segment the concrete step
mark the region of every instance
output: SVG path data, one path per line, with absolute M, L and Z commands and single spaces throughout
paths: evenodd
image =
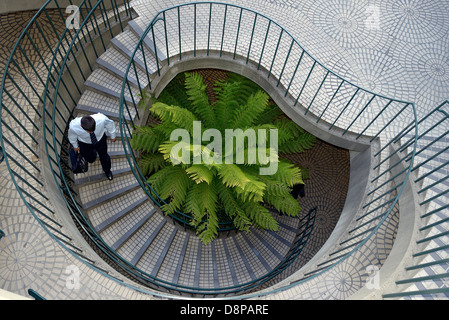
M 79 193 L 81 200 L 83 204 L 83 209 L 87 210 L 102 204 L 122 195 L 125 193 L 140 187 L 139 183 L 135 179 L 134 174 L 129 174 L 117 177 L 116 177 L 111 181 L 108 180 L 104 181 L 103 180 L 92 183 L 91 184 L 83 185 L 79 188 Z
M 164 53 L 156 46 L 155 48 L 154 42 L 151 31 L 150 31 L 144 39 L 143 42 L 146 47 L 147 48 L 151 51 L 153 55 L 157 56 L 157 59 L 161 62 L 166 60 L 167 59 Z M 144 34 L 144 30 L 139 24 L 136 20 L 133 20 L 128 23 L 128 25 L 130 28 L 136 35 L 139 39 Z
M 100 162 L 98 158 L 94 163 L 89 163 L 89 170 L 85 173 L 75 174 L 75 184 L 79 186 L 85 185 L 93 183 L 102 181 L 106 182 L 107 178 L 104 173 Z M 119 177 L 119 176 L 132 173 L 127 159 L 123 151 L 121 152 L 109 152 L 111 159 L 111 170 L 113 174 L 114 178 Z
M 103 69 L 97 68 L 91 74 L 85 82 L 85 86 L 89 89 L 105 95 L 119 99 L 121 98 L 121 95 L 123 83 L 123 79 L 108 72 Z M 137 103 L 139 102 L 139 97 L 140 91 L 136 88 L 132 86 L 126 86 L 125 84 L 124 97 L 125 101 L 130 104 Z
M 150 256 L 153 261 L 161 254 L 155 249 L 150 249 L 150 245 L 154 248 L 163 248 L 167 246 L 171 242 L 167 242 L 164 237 L 168 232 L 163 228 L 167 225 L 167 221 L 168 220 L 164 219 L 159 222 L 156 226 L 146 238 L 145 242 L 139 244 L 139 249 L 134 256 L 130 261 L 132 265 L 136 265 L 137 266 L 139 262 L 147 251 L 151 252 Z M 152 274 L 154 268 L 153 263 L 149 264 L 149 261 L 144 261 L 146 271 L 150 269 Z
M 127 74 L 127 78 L 131 84 L 138 87 L 140 86 L 143 90 L 148 84 L 148 78 L 143 70 L 137 67 L 137 65 L 135 69 L 131 64 L 128 74 L 126 73 L 128 66 L 129 62 L 129 58 L 123 54 L 113 46 L 110 46 L 96 61 L 98 66 L 106 71 L 107 71 L 118 77 L 124 79 L 126 74 Z
M 89 89 L 84 92 L 79 101 L 76 108 L 77 111 L 89 114 L 100 112 L 113 119 L 118 120 L 119 118 L 119 111 L 120 103 L 119 99 L 96 92 Z M 126 107 L 124 110 L 124 115 L 127 120 L 134 119 L 136 115 L 136 112 L 134 108 L 129 108 L 129 115 L 128 113 Z
M 131 203 L 124 208 L 117 212 L 99 225 L 95 226 L 95 228 L 97 232 L 101 232 L 118 221 L 118 220 L 122 218 L 141 205 L 145 202 L 148 201 L 148 198 L 143 196 L 144 197 L 139 198 L 135 201 Z
M 139 38 L 128 26 L 124 31 L 111 40 L 111 45 L 115 47 L 119 51 L 130 59 L 133 55 L 135 49 L 139 42 Z M 152 54 L 150 50 L 145 50 L 145 46 L 143 54 L 141 48 L 137 50 L 134 56 L 134 60 L 141 70 L 148 73 L 150 77 L 157 71 L 157 62 L 154 55 Z
M 113 250 L 117 250 L 127 242 L 134 234 L 135 233 L 147 222 L 156 211 L 157 210 L 153 208 L 151 211 L 147 211 L 143 218 L 140 219 L 137 223 L 133 224 L 131 228 L 124 233 L 122 235 L 111 247 Z

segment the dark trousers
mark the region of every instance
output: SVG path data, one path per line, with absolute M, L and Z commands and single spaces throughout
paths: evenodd
M 109 173 L 111 169 L 111 160 L 108 154 L 107 149 L 107 137 L 105 133 L 102 138 L 94 145 L 85 143 L 79 141 L 80 152 L 85 159 L 90 163 L 93 163 L 96 159 L 98 153 L 103 171 L 106 173 Z

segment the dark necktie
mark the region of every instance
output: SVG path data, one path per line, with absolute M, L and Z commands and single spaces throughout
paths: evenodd
M 92 132 L 91 134 L 90 132 L 91 141 L 94 146 L 97 142 L 97 139 L 94 132 Z

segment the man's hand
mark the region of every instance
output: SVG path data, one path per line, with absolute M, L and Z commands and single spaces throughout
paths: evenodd
M 79 148 L 74 148 L 74 151 L 78 153 L 80 153 L 80 148 L 78 147 Z
M 116 138 L 110 139 L 113 143 L 114 142 L 116 141 Z

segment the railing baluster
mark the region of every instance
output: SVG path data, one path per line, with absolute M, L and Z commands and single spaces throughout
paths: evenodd
M 338 87 L 331 98 L 326 106 L 319 117 L 316 121 L 317 124 L 321 119 L 324 114 L 327 110 L 330 105 L 338 92 L 342 86 L 344 82 L 344 80 L 342 80 L 339 85 Z
M 253 26 L 251 36 L 250 42 L 248 47 L 248 51 L 246 60 L 246 64 L 248 64 L 249 60 L 250 53 L 252 44 L 253 43 L 254 33 L 256 25 L 258 14 L 259 13 L 255 13 L 254 18 Z
M 13 99 L 13 95 L 6 88 L 2 86 L 1 98 L 12 100 L 12 108 L 8 109 L 2 101 L 1 106 L 4 113 L 22 129 L 36 144 L 41 141 L 36 140 L 24 124 L 30 121 L 36 130 L 40 130 L 31 115 L 39 115 L 42 119 L 44 139 L 47 156 L 55 181 L 62 184 L 60 190 L 65 199 L 67 207 L 76 221 L 88 234 L 101 250 L 108 250 L 107 245 L 101 242 L 94 231 L 89 231 L 90 225 L 82 216 L 79 204 L 76 200 L 76 193 L 70 186 L 73 182 L 65 170 L 68 164 L 61 156 L 67 156 L 66 146 L 68 142 L 63 130 L 56 121 L 64 123 L 67 117 L 73 116 L 73 110 L 63 98 L 66 92 L 72 101 L 71 105 L 76 105 L 76 100 L 72 93 L 75 88 L 81 94 L 81 90 L 67 65 L 67 61 L 75 62 L 81 75 L 85 81 L 90 72 L 83 73 L 78 60 L 83 55 L 92 73 L 93 67 L 81 43 L 93 44 L 92 32 L 98 36 L 104 50 L 108 47 L 102 36 L 102 32 L 108 32 L 113 36 L 107 12 L 105 8 L 104 0 L 98 0 L 93 6 L 90 0 L 84 0 L 81 5 L 87 12 L 86 18 L 80 10 L 84 19 L 80 28 L 73 37 L 71 32 L 58 30 L 51 15 L 47 12 L 47 8 L 42 9 L 39 14 L 46 19 L 52 31 L 59 40 L 56 50 L 42 30 L 36 18 L 28 27 L 36 27 L 44 38 L 44 42 L 53 54 L 52 60 L 49 65 L 40 50 L 37 50 L 40 60 L 48 73 L 46 81 L 43 74 L 39 73 L 21 45 L 21 40 L 27 37 L 31 40 L 32 46 L 37 49 L 32 38 L 28 32 L 23 33 L 14 49 L 15 53 L 21 53 L 37 77 L 37 83 L 32 83 L 28 78 L 24 77 L 31 93 L 20 87 L 9 72 L 14 64 L 18 67 L 18 72 L 24 76 L 17 62 L 12 56 L 8 61 L 3 80 L 10 78 L 14 90 L 30 107 L 28 116 L 26 108 Z M 284 96 L 287 97 L 303 58 L 307 53 L 287 31 L 275 22 L 262 15 L 236 5 L 220 3 L 216 6 L 224 9 L 220 54 L 221 58 L 224 52 L 229 55 L 233 52 L 233 61 L 239 57 L 249 65 L 255 35 L 259 32 L 265 35 L 259 58 L 251 62 L 258 63 L 257 70 L 262 68 L 268 72 L 268 77 L 276 74 L 275 70 L 281 70 L 276 83 L 277 88 L 287 72 L 287 66 L 292 56 L 301 54 L 291 78 L 284 81 L 289 83 Z M 2 153 L 6 155 L 4 164 L 13 163 L 20 169 L 20 173 L 11 172 L 12 180 L 20 182 L 19 193 L 29 207 L 31 212 L 36 213 L 54 236 L 73 250 L 87 263 L 94 263 L 83 255 L 81 250 L 72 244 L 71 239 L 50 223 L 44 221 L 44 216 L 51 221 L 51 217 L 45 212 L 51 210 L 42 199 L 47 199 L 45 194 L 35 187 L 36 183 L 43 187 L 42 182 L 36 176 L 34 171 L 39 172 L 40 167 L 35 164 L 28 156 L 33 155 L 38 158 L 31 145 L 27 144 L 28 137 L 24 139 L 13 132 L 12 125 L 7 125 L 2 119 L 1 123 Z M 411 163 L 400 172 L 386 181 L 380 178 L 399 164 L 413 160 L 417 153 L 413 150 L 381 173 L 370 183 L 380 180 L 380 186 L 375 185 L 371 193 L 375 195 L 374 199 L 363 203 L 363 207 L 370 211 L 364 213 L 363 218 L 367 220 L 363 222 L 361 218 L 350 232 L 358 231 L 357 235 L 350 235 L 356 242 L 342 241 L 330 255 L 330 259 L 323 264 L 331 266 L 344 259 L 361 245 L 375 232 L 376 228 L 391 211 L 397 200 L 405 183 L 406 178 L 393 186 L 388 184 L 401 175 L 408 175 L 412 167 Z M 161 76 L 165 66 L 164 61 L 159 60 L 154 25 L 159 20 L 158 16 L 162 13 L 164 24 L 165 47 L 167 54 L 167 65 L 170 65 L 170 43 L 176 48 L 176 40 L 179 44 L 179 56 L 181 60 L 187 48 L 191 48 L 192 40 L 188 37 L 182 39 L 181 31 L 188 32 L 193 30 L 182 30 L 181 23 L 186 19 L 194 19 L 193 31 L 193 55 L 197 57 L 197 6 L 208 6 L 209 16 L 207 31 L 207 56 L 213 56 L 212 27 L 214 16 L 213 11 L 215 3 L 207 2 L 205 3 L 188 3 L 175 6 L 159 12 L 155 19 L 144 32 L 146 38 L 151 30 L 154 45 L 157 69 L 157 76 Z M 393 140 L 387 138 L 386 130 L 399 115 L 405 110 L 415 109 L 413 104 L 383 97 L 372 93 L 368 102 L 360 107 L 356 105 L 358 94 L 363 89 L 337 76 L 339 84 L 316 122 L 320 121 L 340 93 L 343 86 L 352 88 L 355 92 L 344 106 L 337 116 L 331 115 L 325 119 L 333 124 L 328 129 L 333 129 L 332 134 L 341 129 L 344 135 L 350 136 L 349 130 L 358 121 L 362 114 L 371 104 L 374 99 L 378 98 L 387 102 L 383 109 L 375 116 L 369 115 L 369 123 L 362 131 L 355 129 L 358 138 L 376 121 L 393 102 L 403 105 L 400 111 L 396 111 L 393 117 L 371 140 L 381 136 L 383 144 L 391 145 L 403 138 L 408 132 L 414 128 L 414 122 L 407 124 Z M 120 128 L 123 134 L 122 138 L 127 159 L 132 167 L 133 173 L 141 186 L 147 190 L 156 204 L 163 205 L 161 200 L 144 182 L 140 177 L 139 167 L 134 166 L 136 160 L 127 134 L 131 135 L 135 127 L 133 117 L 131 117 L 130 107 L 137 111 L 137 104 L 129 81 L 131 68 L 134 70 L 140 95 L 144 94 L 135 62 L 135 54 L 139 49 L 142 53 L 149 87 L 151 91 L 151 81 L 145 56 L 145 51 L 141 37 L 128 65 L 125 78 L 123 82 L 120 103 Z M 308 55 L 314 61 L 300 90 L 292 107 L 296 106 L 305 91 L 313 96 L 305 112 L 305 116 L 309 116 L 314 111 L 311 107 L 328 78 L 331 71 L 325 68 L 315 59 Z M 110 258 L 121 265 L 124 271 L 153 283 L 157 286 L 180 292 L 189 292 L 197 290 L 206 296 L 215 290 L 185 287 L 163 283 L 158 279 L 145 274 L 115 256 Z M 309 217 L 304 227 L 302 237 L 296 238 L 294 243 L 295 249 L 291 251 L 278 269 L 269 275 L 271 277 L 284 270 L 304 244 L 311 231 L 312 213 L 309 212 Z M 264 62 L 265 46 L 272 41 L 271 37 L 276 37 L 271 31 L 272 23 L 280 27 L 280 33 L 278 37 L 272 60 Z M 386 160 L 413 145 L 416 140 L 415 136 L 399 149 L 391 152 L 384 146 L 378 153 L 383 160 L 378 166 L 385 164 Z M 244 36 L 242 26 L 247 23 L 252 29 L 248 50 L 241 54 L 237 55 L 240 43 Z M 310 88 L 310 80 L 315 73 L 317 63 L 323 68 L 326 73 L 317 90 L 313 92 Z M 228 29 L 226 25 L 228 7 L 240 9 L 238 23 Z M 354 111 L 355 118 L 348 119 L 351 123 L 343 128 L 336 128 L 337 121 L 349 110 Z M 122 31 L 123 27 L 119 7 L 116 0 L 110 0 L 111 6 L 115 21 L 119 21 Z M 225 288 L 224 293 L 232 293 L 251 288 L 257 282 L 252 282 L 240 288 L 236 287 Z M 279 49 L 284 42 L 290 45 L 284 61 L 278 57 Z M 176 39 L 176 31 L 172 36 L 166 27 L 168 23 L 175 23 L 177 18 L 178 22 L 178 34 Z M 193 14 L 181 18 L 181 9 L 185 6 L 193 7 Z M 231 44 L 235 39 L 234 48 L 224 48 L 224 40 L 227 35 L 232 35 Z M 42 114 L 38 112 L 37 104 L 33 104 L 33 92 L 44 107 Z M 425 204 L 446 194 L 449 191 L 443 191 L 420 203 Z M 125 12 L 131 18 L 131 7 L 128 0 L 124 1 Z M 73 83 L 67 86 L 62 77 L 65 71 Z M 430 172 L 420 177 L 421 181 L 442 166 L 440 166 L 431 168 Z M 63 16 L 57 0 L 46 3 L 55 3 L 61 17 Z M 440 212 L 446 206 L 441 206 L 427 214 Z M 431 157 L 426 162 L 416 165 L 415 169 L 435 159 Z M 446 181 L 446 177 L 443 177 L 430 186 Z M 2 143 L 6 143 L 12 152 L 6 152 Z M 254 13 L 254 18 L 247 18 L 246 12 Z M 99 54 L 93 45 L 93 52 L 98 58 Z M 129 100 L 126 96 L 130 95 L 132 106 L 128 106 Z M 264 27 L 260 20 L 269 22 Z M 3 131 L 9 131 L 9 136 L 3 135 Z M 369 224 L 368 230 L 359 230 Z M 432 237 L 437 237 L 447 234 L 444 232 Z M 10 135 L 19 145 L 14 145 Z M 50 96 L 51 89 L 55 89 L 55 93 Z M 27 122 L 18 121 L 24 117 Z M 70 239 L 60 239 L 59 235 Z M 174 15 L 167 14 L 171 9 Z M 132 120 L 127 121 L 125 114 Z M 184 49 L 182 41 L 187 43 Z M 186 219 L 186 215 L 181 215 L 182 219 Z M 74 53 L 81 49 L 79 55 Z M 40 93 L 44 87 L 44 95 Z M 15 112 L 21 116 L 16 118 Z M 68 112 L 65 112 L 62 102 Z M 447 220 L 441 220 L 440 225 Z M 237 33 L 230 32 L 237 29 Z M 428 238 L 421 241 L 426 241 L 432 238 Z M 315 274 L 321 271 L 316 269 Z M 13 155 L 18 155 L 16 160 Z M 22 149 L 20 144 L 25 145 Z
M 316 64 L 316 62 L 315 60 L 312 66 L 304 83 L 296 99 L 295 104 L 296 105 L 303 92 L 304 89 L 308 81 L 310 76 L 313 71 Z
M 235 59 L 236 55 L 237 48 L 238 44 L 239 34 L 240 33 L 241 21 L 243 10 L 243 8 L 241 8 L 240 11 L 239 20 L 236 35 L 235 45 L 234 50 L 233 59 Z

